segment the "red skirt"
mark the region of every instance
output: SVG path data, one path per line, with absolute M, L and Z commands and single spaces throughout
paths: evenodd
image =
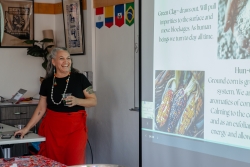
M 38 132 L 39 135 L 46 137 L 46 141 L 40 144 L 40 149 L 38 153 L 39 154 L 69 166 L 72 165 L 79 165 L 85 163 L 85 152 L 87 140 L 87 131 L 86 120 L 87 116 L 86 111 L 82 110 L 77 112 L 67 113 L 57 112 L 47 109 L 46 115 L 43 119 Z

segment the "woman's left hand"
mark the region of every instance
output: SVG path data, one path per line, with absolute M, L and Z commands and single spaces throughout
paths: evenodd
M 78 105 L 78 98 L 77 98 L 73 96 L 68 96 L 66 99 L 66 103 L 68 107 L 72 107 L 76 105 Z

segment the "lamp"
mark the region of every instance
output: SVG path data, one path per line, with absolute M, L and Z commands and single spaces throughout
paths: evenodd
M 55 42 L 54 37 L 53 30 L 43 30 L 43 36 L 44 38 L 53 39 L 53 42 L 45 42 L 44 44 L 44 48 L 45 48 L 50 45 L 54 45 L 55 47 Z M 49 52 L 53 49 L 52 48 L 48 48 Z

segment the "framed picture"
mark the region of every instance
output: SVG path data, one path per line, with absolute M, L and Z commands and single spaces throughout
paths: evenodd
M 28 47 L 33 45 L 24 43 L 25 40 L 30 40 L 34 39 L 34 1 L 32 0 L 0 0 L 0 21 L 1 19 L 0 26 L 0 47 L 17 47 L 15 48 L 24 47 Z
M 83 24 L 83 15 L 82 4 L 82 0 L 62 0 L 63 14 L 64 25 L 65 35 L 65 41 L 66 47 L 72 56 L 73 55 L 81 55 L 85 53 L 84 31 Z

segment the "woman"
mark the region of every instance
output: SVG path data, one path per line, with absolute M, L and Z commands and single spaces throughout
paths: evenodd
M 39 154 L 47 157 L 67 165 L 85 164 L 85 151 L 87 140 L 86 114 L 85 107 L 91 107 L 97 105 L 97 100 L 91 85 L 85 76 L 72 67 L 72 61 L 69 52 L 63 48 L 54 48 L 49 55 L 46 76 L 41 85 L 40 92 L 40 99 L 37 107 L 29 123 L 22 129 L 16 132 L 15 135 L 20 134 L 22 139 L 33 126 L 37 124 L 40 119 L 44 116 L 44 117 L 40 126 L 38 134 L 46 137 L 46 141 L 41 143 L 40 146 Z M 61 95 L 66 93 L 70 93 L 73 94 L 65 99 Z M 67 107 L 63 102 L 65 100 L 66 100 Z

